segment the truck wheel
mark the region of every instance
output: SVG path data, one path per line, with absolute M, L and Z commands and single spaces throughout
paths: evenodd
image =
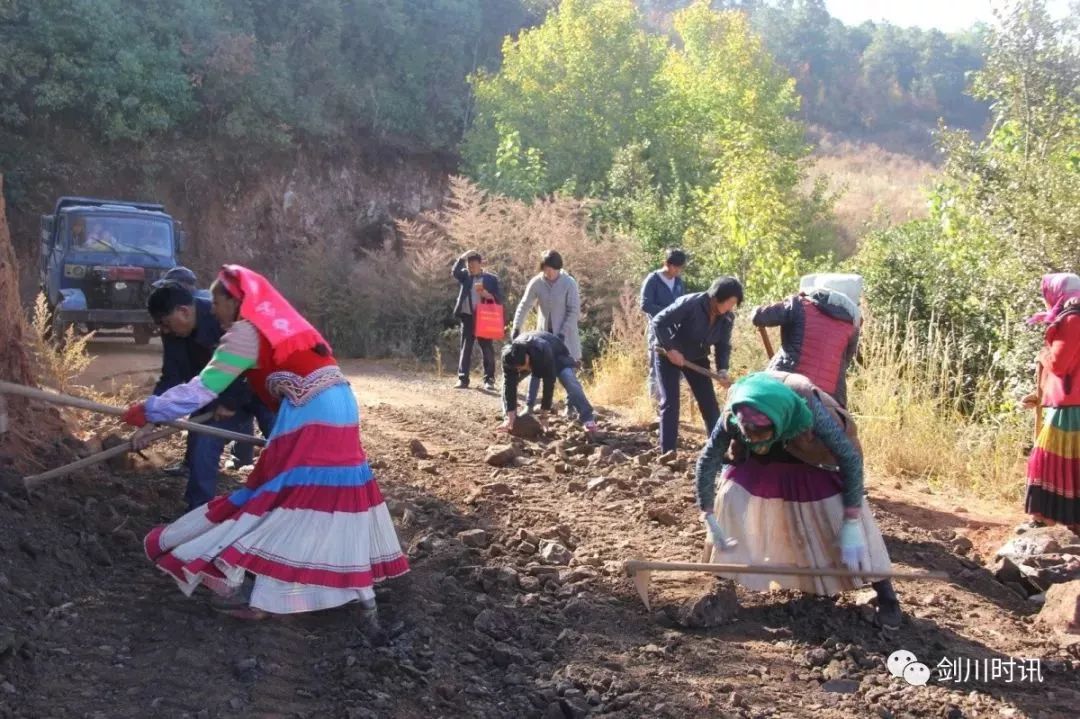
M 134 341 L 136 345 L 147 345 L 150 341 L 153 335 L 153 331 L 151 327 L 144 325 L 137 325 L 133 327 Z

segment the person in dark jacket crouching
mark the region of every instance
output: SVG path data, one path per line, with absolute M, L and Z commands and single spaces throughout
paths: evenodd
M 502 358 L 504 377 L 504 410 L 506 418 L 498 430 L 508 432 L 512 430 L 517 416 L 517 385 L 523 377 L 530 374 L 541 381 L 543 387 L 541 403 L 541 409 L 551 410 L 556 378 L 562 384 L 567 394 L 567 403 L 576 410 L 585 429 L 591 433 L 597 430 L 593 410 L 575 373 L 576 362 L 563 342 L 554 333 L 534 331 L 520 334 L 503 349 Z M 528 397 L 527 406 L 533 406 L 536 397 Z
M 708 291 L 685 295 L 656 315 L 652 322 L 656 355 L 653 359 L 660 386 L 660 452 L 666 453 L 677 449 L 680 406 L 680 376 L 685 376 L 699 407 L 708 435 L 721 414 L 712 379 L 686 367 L 687 361 L 708 369 L 710 348 L 715 353 L 716 371 L 724 378 L 723 383 L 730 384 L 726 379 L 731 352 L 731 339 L 734 321 L 734 309 L 743 301 L 743 287 L 735 277 L 720 277 L 713 282 Z

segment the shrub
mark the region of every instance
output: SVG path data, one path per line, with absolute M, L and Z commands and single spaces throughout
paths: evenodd
M 38 384 L 53 386 L 61 392 L 70 391 L 74 381 L 89 365 L 92 359 L 87 350 L 87 346 L 94 333 L 80 336 L 73 324 L 61 328 L 55 321 L 44 293 L 38 293 L 31 313 L 30 324 L 31 351 L 36 361 Z
M 357 252 L 343 243 L 314 242 L 301 253 L 301 260 L 285 280 L 290 293 L 340 354 L 364 356 L 411 356 L 432 358 L 437 346 L 445 362 L 449 347 L 442 336 L 456 325 L 452 312 L 458 286 L 449 273 L 454 262 L 465 250 L 476 249 L 482 253 L 487 269 L 499 275 L 507 302 L 505 310 L 508 324 L 527 281 L 538 272 L 541 249 L 559 249 L 566 262 L 566 269 L 579 283 L 582 296 L 582 328 L 609 328 L 621 284 L 622 267 L 638 261 L 623 239 L 589 230 L 588 205 L 564 196 L 526 202 L 485 193 L 464 178 L 451 178 L 449 195 L 442 208 L 399 224 L 400 244 L 388 243 L 378 250 Z M 595 338 L 591 343 L 594 353 L 598 343 Z

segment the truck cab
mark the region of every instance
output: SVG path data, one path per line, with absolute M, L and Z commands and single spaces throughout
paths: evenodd
M 41 217 L 40 277 L 42 290 L 53 313 L 54 331 L 73 325 L 84 325 L 88 331 L 131 328 L 136 344 L 147 344 L 156 328 L 145 307 L 153 284 L 178 263 L 186 239 L 179 224 L 158 204 L 63 196 L 57 201 L 53 213 Z

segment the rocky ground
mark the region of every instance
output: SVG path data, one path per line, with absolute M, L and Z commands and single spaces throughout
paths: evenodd
M 142 558 L 140 538 L 152 526 L 182 511 L 182 482 L 143 465 L 131 471 L 97 470 L 77 478 L 57 480 L 29 498 L 9 472 L 0 499 L 0 713 L 10 717 L 339 717 L 351 719 L 433 717 L 1074 717 L 1080 702 L 1080 650 L 1037 619 L 1040 604 L 995 577 L 993 560 L 962 516 L 915 507 L 911 496 L 874 487 L 870 498 L 898 568 L 946 570 L 950 583 L 897 583 L 907 616 L 900 632 L 883 633 L 875 627 L 866 591 L 834 600 L 783 593 L 752 594 L 701 575 L 656 576 L 648 612 L 620 568 L 626 558 L 697 560 L 704 540 L 685 460 L 660 464 L 649 428 L 630 425 L 605 412 L 600 441 L 590 445 L 576 428 L 550 417 L 544 434 L 495 451 L 499 401 L 492 393 L 450 390 L 448 381 L 378 365 L 349 365 L 362 408 L 364 441 L 412 562 L 413 572 L 380 588 L 382 638 L 362 632 L 353 609 L 250 623 L 215 616 L 201 594 L 187 600 Z M 1042 681 L 974 680 L 913 686 L 890 675 L 885 659 L 903 648 L 932 668 L 946 660 L 1040 659 Z M 125 375 L 138 385 L 155 356 L 149 351 Z M 176 442 L 161 449 L 157 464 L 180 452 Z M 56 450 L 55 465 L 84 447 Z M 226 473 L 223 487 L 242 480 L 238 474 Z M 698 438 L 688 432 L 686 459 Z

